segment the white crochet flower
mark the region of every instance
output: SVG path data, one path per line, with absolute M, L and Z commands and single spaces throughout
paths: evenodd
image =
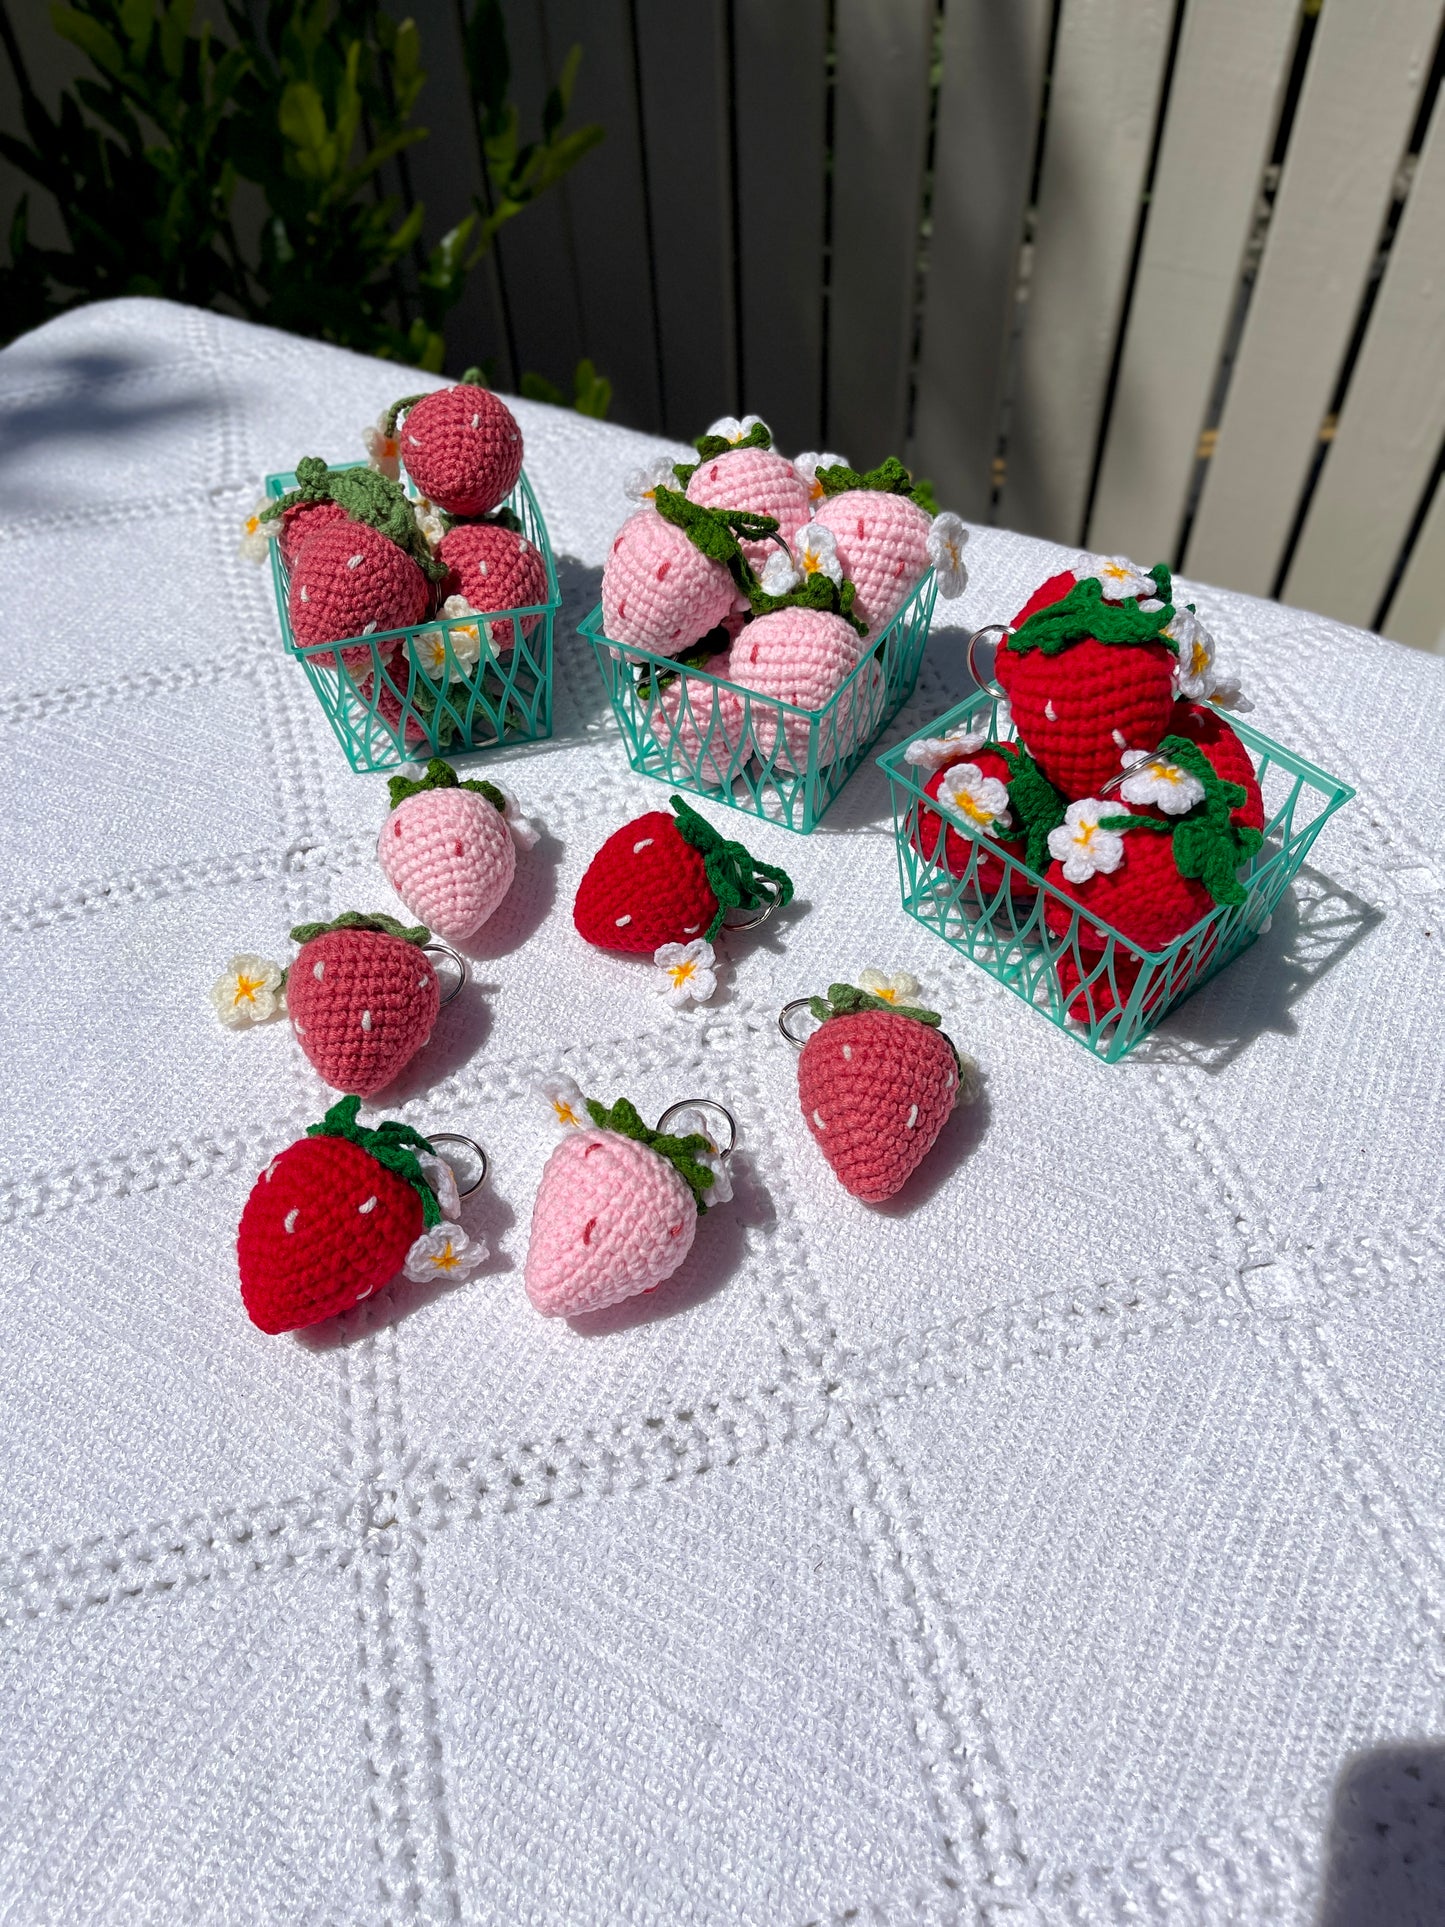
M 1164 758 L 1140 750 L 1125 750 L 1122 757 L 1123 767 L 1130 772 L 1120 786 L 1120 795 L 1129 802 L 1141 805 L 1155 805 L 1169 815 L 1182 815 L 1204 799 L 1204 786 L 1193 773 Z
M 394 434 L 390 435 L 386 432 L 384 415 L 363 432 L 363 440 L 367 453 L 368 465 L 393 480 L 397 480 L 399 475 L 399 440 Z
M 766 594 L 781 596 L 789 594 L 800 585 L 803 579 L 801 570 L 796 567 L 790 553 L 784 548 L 774 548 L 769 552 L 759 578 L 761 588 Z
M 817 574 L 823 574 L 836 585 L 842 586 L 843 570 L 837 551 L 836 536 L 830 528 L 823 524 L 815 522 L 804 526 L 795 537 L 793 551 L 795 561 L 805 579 Z
M 815 502 L 822 500 L 825 492 L 818 475 L 821 469 L 848 465 L 845 457 L 834 453 L 809 451 L 796 455 L 793 464 L 795 470 L 809 485 L 810 498 Z
M 239 553 L 244 559 L 260 563 L 268 557 L 271 545 L 280 533 L 281 517 L 275 517 L 268 521 L 261 521 L 262 510 L 269 504 L 262 500 L 244 521 L 242 538 L 239 544 Z
M 631 471 L 625 479 L 624 490 L 629 499 L 640 503 L 654 500 L 658 487 L 677 490 L 679 485 L 671 457 L 660 456 L 642 468 Z
M 489 1257 L 489 1248 L 485 1240 L 471 1236 L 459 1224 L 443 1222 L 422 1233 L 409 1248 L 404 1266 L 404 1275 L 415 1282 L 446 1281 L 463 1278 L 478 1268 Z
M 463 680 L 479 661 L 481 650 L 480 624 L 456 622 L 449 632 L 437 628 L 420 631 L 412 640 L 412 648 L 419 667 L 434 681 L 449 673 L 449 681 Z M 454 595 L 447 598 L 441 613 L 450 620 L 475 613 L 464 597 Z M 451 665 L 448 673 L 446 641 L 448 634 L 451 645 Z
M 657 988 L 671 1006 L 680 1007 L 689 1002 L 707 1002 L 717 988 L 716 959 L 712 945 L 703 939 L 696 939 L 686 944 L 665 944 L 655 951 L 653 960 L 658 972 Z
M 519 847 L 530 850 L 540 841 L 540 831 L 521 810 L 513 794 L 504 785 L 493 783 L 504 798 L 504 817 Z
M 1109 601 L 1120 601 L 1132 597 L 1153 597 L 1156 593 L 1156 585 L 1152 577 L 1125 557 L 1093 557 L 1090 565 L 1081 567 L 1076 572 L 1076 579 L 1083 580 L 1092 578 L 1100 582 L 1104 598 Z
M 927 540 L 927 551 L 935 569 L 939 594 L 947 600 L 961 595 L 966 587 L 968 578 L 962 552 L 968 537 L 968 531 L 960 516 L 946 510 L 933 519 Z
M 712 1171 L 714 1181 L 705 1194 L 705 1202 L 710 1206 L 730 1202 L 734 1195 L 729 1166 L 730 1160 L 715 1151 L 701 1156 L 696 1160 Z
M 965 722 L 956 725 L 942 736 L 919 738 L 906 745 L 904 752 L 905 761 L 933 772 L 979 749 L 988 738 L 988 730 L 982 726 Z
M 1206 701 L 1213 684 L 1215 646 L 1212 638 L 1191 607 L 1177 607 L 1171 620 L 1162 633 L 1177 644 L 1178 652 L 1175 681 L 1179 694 L 1193 701 Z
M 946 768 L 937 793 L 937 802 L 956 819 L 967 834 L 991 833 L 1011 826 L 1012 821 L 1007 787 L 1001 779 L 985 776 L 975 763 L 963 761 Z
M 1048 842 L 1051 856 L 1061 862 L 1064 879 L 1074 883 L 1083 883 L 1097 873 L 1110 874 L 1119 867 L 1124 855 L 1123 833 L 1099 827 L 1103 816 L 1129 815 L 1127 810 L 1092 797 L 1071 803 L 1067 808 L 1064 823 L 1050 832 Z
M 221 1022 L 228 1027 L 237 1028 L 266 1021 L 285 1009 L 283 971 L 279 965 L 256 955 L 242 954 L 233 957 L 222 976 L 212 985 L 209 994 Z
M 858 987 L 888 1003 L 907 1002 L 918 995 L 920 987 L 917 979 L 907 972 L 885 973 L 874 967 L 868 967 L 859 972 Z
M 559 1124 L 569 1128 L 585 1128 L 591 1123 L 583 1093 L 574 1080 L 564 1074 L 559 1073 L 542 1078 L 537 1085 L 538 1094 L 550 1105 Z
M 431 549 L 436 550 L 448 531 L 447 522 L 443 515 L 428 498 L 418 497 L 411 502 L 412 513 L 418 528 Z
M 455 1221 L 460 1214 L 460 1199 L 453 1170 L 446 1160 L 433 1153 L 417 1153 L 417 1161 L 435 1193 L 444 1219 Z
M 1249 713 L 1254 707 L 1252 701 L 1244 697 L 1241 692 L 1239 675 L 1234 671 L 1224 668 L 1216 662 L 1212 672 L 1212 684 L 1208 699 L 1210 703 L 1222 709 L 1231 710 L 1237 713 Z
M 764 425 L 762 418 L 753 414 L 749 414 L 740 419 L 732 417 L 722 417 L 710 424 L 706 432 L 708 437 L 721 437 L 734 445 L 741 443 L 755 426 Z

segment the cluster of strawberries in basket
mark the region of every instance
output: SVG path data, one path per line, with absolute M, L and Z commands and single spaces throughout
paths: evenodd
M 1088 561 L 1043 583 L 1002 633 L 993 673 L 1007 700 L 1016 740 L 968 728 L 908 745 L 907 760 L 930 771 L 924 788 L 938 808 L 920 806 L 912 838 L 924 856 L 970 882 L 981 901 L 1036 897 L 1040 875 L 1060 894 L 1045 899 L 1044 922 L 1053 937 L 1070 940 L 1055 962 L 1072 1015 L 1094 1021 L 1113 1012 L 1137 982 L 1144 960 L 1128 946 L 1116 949 L 1112 974 L 1085 981 L 1116 931 L 1140 952 L 1160 952 L 1220 906 L 1245 902 L 1240 870 L 1261 846 L 1265 810 L 1250 753 L 1220 711 L 1242 705 L 1237 680 L 1217 663 L 1213 643 L 1192 606 L 1174 602 L 1171 572 L 1162 564 L 1146 572 L 1119 557 Z M 1007 864 L 975 840 L 982 835 L 1013 859 Z

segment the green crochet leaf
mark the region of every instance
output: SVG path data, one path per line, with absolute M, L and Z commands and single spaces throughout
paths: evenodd
M 1042 873 L 1049 861 L 1048 838 L 1052 830 L 1064 822 L 1067 804 L 1061 792 L 1051 784 L 1021 744 L 990 742 L 982 746 L 992 749 L 1010 765 L 1011 772 L 1006 781 L 1011 810 L 1026 837 L 1025 862 L 1029 868 Z
M 1137 645 L 1159 642 L 1177 656 L 1178 644 L 1161 633 L 1174 616 L 1171 575 L 1167 566 L 1159 563 L 1150 571 L 1162 606 L 1156 611 L 1142 611 L 1136 598 L 1113 603 L 1104 598 L 1101 584 L 1092 576 L 1077 582 L 1065 598 L 1035 613 L 1009 637 L 1005 646 L 1014 654 L 1025 654 L 1036 647 L 1046 656 L 1055 656 L 1073 643 L 1090 637 L 1104 644 Z
M 357 1145 L 377 1162 L 408 1182 L 418 1194 L 422 1205 L 424 1226 L 429 1229 L 442 1221 L 439 1201 L 417 1158 L 416 1151 L 432 1154 L 431 1142 L 410 1127 L 396 1120 L 387 1121 L 376 1127 L 363 1127 L 356 1122 L 362 1098 L 353 1095 L 342 1098 L 329 1109 L 320 1123 L 308 1127 L 307 1136 L 341 1137 Z
M 844 983 L 836 983 L 829 987 L 827 998 L 809 997 L 809 1009 L 821 1024 L 831 1018 L 871 1010 L 884 1011 L 915 1020 L 931 1027 L 940 1027 L 941 1014 L 918 1007 L 897 1005 L 861 989 Z
M 401 416 L 412 407 L 425 398 L 425 393 L 430 391 L 426 391 L 403 397 L 392 404 L 386 412 L 383 422 L 384 433 L 389 437 L 396 437 L 397 427 Z
M 890 456 L 876 468 L 861 473 L 841 463 L 817 470 L 817 478 L 826 496 L 857 490 L 899 494 L 918 501 L 921 488 L 932 502 L 932 488 L 928 483 L 915 484 L 909 470 L 895 457 Z M 927 510 L 931 514 L 937 512 L 936 504 Z
M 692 1189 L 699 1215 L 706 1214 L 705 1194 L 715 1183 L 715 1173 L 700 1159 L 714 1148 L 702 1133 L 674 1136 L 654 1131 L 646 1125 L 630 1100 L 622 1098 L 609 1108 L 588 1097 L 586 1107 L 595 1125 L 641 1143 L 670 1162 Z
M 770 594 L 757 585 L 748 593 L 753 616 L 765 615 L 786 608 L 810 608 L 842 616 L 860 636 L 866 635 L 867 625 L 853 612 L 857 589 L 852 581 L 845 578 L 840 586 L 820 570 L 807 577 L 797 589 L 781 595 Z
M 704 435 L 695 439 L 694 444 L 702 461 L 709 460 L 738 448 L 751 448 L 772 449 L 772 435 L 765 423 L 757 422 L 749 431 L 747 435 L 735 443 L 722 436 Z
M 777 534 L 778 524 L 776 518 L 747 511 L 714 509 L 691 501 L 683 494 L 660 485 L 654 492 L 654 506 L 663 518 L 681 529 L 702 555 L 727 567 L 741 590 L 748 595 L 756 586 L 756 578 L 741 549 L 739 538 L 758 541 Z
M 321 935 L 338 930 L 377 931 L 422 947 L 430 941 L 431 932 L 424 926 L 407 927 L 385 913 L 363 913 L 349 911 L 328 922 L 303 923 L 291 928 L 290 939 L 300 946 Z
M 1204 797 L 1187 814 L 1173 821 L 1123 813 L 1101 818 L 1100 827 L 1128 834 L 1140 830 L 1172 835 L 1175 865 L 1181 876 L 1201 881 L 1217 905 L 1239 905 L 1248 894 L 1237 873 L 1262 845 L 1262 833 L 1253 827 L 1237 825 L 1231 813 L 1248 799 L 1244 786 L 1222 779 L 1199 746 L 1187 738 L 1172 734 L 1162 739 L 1155 753 L 1193 774 L 1204 788 Z
M 742 843 L 727 840 L 677 793 L 668 798 L 676 815 L 679 834 L 703 857 L 706 876 L 718 902 L 718 909 L 704 936 L 709 943 L 722 927 L 727 910 L 734 908 L 756 909 L 774 900 L 771 894 L 758 886 L 761 878 L 776 886 L 778 905 L 790 903 L 795 887 L 783 869 L 754 859 Z
M 292 507 L 330 500 L 340 506 L 351 520 L 371 526 L 392 541 L 416 562 L 431 582 L 441 582 L 449 571 L 433 554 L 417 523 L 409 500 L 398 482 L 366 466 L 332 469 L 320 458 L 307 456 L 297 462 L 297 487 L 266 508 L 260 518 L 263 522 L 281 516 Z
M 507 800 L 498 788 L 485 780 L 473 779 L 462 781 L 451 766 L 442 758 L 432 758 L 427 763 L 425 776 L 417 780 L 397 775 L 389 779 L 390 808 L 394 810 L 402 802 L 413 796 L 432 790 L 458 788 L 481 794 L 504 816 Z

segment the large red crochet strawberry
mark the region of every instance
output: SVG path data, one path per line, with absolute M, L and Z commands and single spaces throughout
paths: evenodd
M 387 1283 L 403 1266 L 416 1239 L 442 1219 L 438 1198 L 417 1157 L 431 1153 L 431 1144 L 411 1128 L 393 1121 L 370 1130 L 356 1123 L 360 1098 L 344 1097 L 301 1139 L 276 1156 L 257 1179 L 241 1216 L 237 1244 L 242 1299 L 250 1318 L 262 1331 L 273 1334 L 306 1327 L 344 1312 Z
M 1175 703 L 1169 722 L 1169 733 L 1183 737 L 1200 747 L 1219 778 L 1242 787 L 1245 799 L 1232 811 L 1232 820 L 1243 827 L 1263 831 L 1265 817 L 1262 796 L 1252 759 L 1240 738 L 1215 707 L 1208 703 L 1199 704 L 1182 699 Z
M 753 416 L 740 422 L 728 417 L 715 423 L 694 444 L 700 458 L 695 465 L 679 465 L 676 472 L 689 501 L 713 509 L 747 512 L 770 520 L 783 541 L 791 546 L 798 531 L 808 523 L 812 513 L 811 487 L 791 461 L 772 450 L 772 437 L 765 423 Z M 764 537 L 755 533 L 742 539 L 742 552 L 752 570 L 760 571 L 774 545 Z
M 401 459 L 418 491 L 447 514 L 462 517 L 483 516 L 496 508 L 516 486 L 523 463 L 523 437 L 515 418 L 503 402 L 480 382 L 480 371 L 473 369 L 454 387 L 403 398 L 391 406 L 381 423 L 384 436 L 396 438 Z
M 958 516 L 937 513 L 928 484 L 915 484 L 909 471 L 894 457 L 863 475 L 843 465 L 819 468 L 817 478 L 825 494 L 814 521 L 833 532 L 844 575 L 856 585 L 856 613 L 865 621 L 867 638 L 876 637 L 886 626 L 933 563 L 938 570 L 940 592 L 948 598 L 962 593 L 967 577 L 960 554 L 968 533 Z
M 1142 592 L 1120 597 L 1112 580 L 1107 595 L 1100 575 L 1054 577 L 1029 599 L 995 660 L 995 676 L 1009 698 L 1017 732 L 1047 778 L 1070 799 L 1097 795 L 1118 772 L 1124 749 L 1152 749 L 1167 729 L 1174 700 L 1175 646 L 1162 632 L 1173 616 L 1170 571 L 1161 563 L 1146 576 L 1131 577 Z M 1066 593 L 1045 604 L 1041 597 L 1064 583 Z
M 546 604 L 548 589 L 546 567 L 540 552 L 523 534 L 498 520 L 458 524 L 443 537 L 436 554 L 449 570 L 443 593 L 461 595 L 473 610 L 486 614 Z M 514 623 L 493 618 L 487 625 L 492 648 L 500 655 L 511 648 L 514 640 Z M 542 618 L 539 612 L 518 619 L 523 636 L 530 635 Z
M 924 787 L 928 796 L 945 801 L 941 813 L 921 805 L 909 840 L 928 860 L 941 860 L 953 876 L 964 876 L 979 849 L 977 835 L 987 834 L 1021 865 L 1040 874 L 1048 865 L 1048 835 L 1064 818 L 1065 802 L 1018 743 L 987 741 L 934 771 Z M 973 876 L 979 891 L 990 896 L 1003 882 L 1004 864 L 996 857 L 982 851 Z M 1009 869 L 1010 894 L 1027 895 L 1038 887 L 1021 869 Z M 1003 814 L 998 810 L 1000 789 L 1003 796 Z
M 821 1025 L 804 1043 L 797 1068 L 800 1106 L 811 1134 L 846 1191 L 868 1203 L 881 1203 L 898 1192 L 935 1142 L 960 1096 L 961 1059 L 951 1041 L 940 1031 L 938 1014 L 920 1008 L 896 1005 L 851 985 L 833 984 L 826 999 L 810 998 L 810 1009 Z
M 297 925 L 290 935 L 301 947 L 287 974 L 287 1010 L 302 1050 L 325 1081 L 340 1090 L 368 1096 L 388 1084 L 429 1039 L 440 1008 L 440 989 L 435 969 L 422 948 L 431 934 L 423 927 L 406 928 L 385 914 L 345 913 L 331 922 Z
M 792 900 L 793 884 L 783 869 L 755 860 L 741 844 L 726 840 L 678 795 L 669 798 L 675 817 L 660 811 L 646 813 L 612 834 L 593 859 L 581 881 L 574 906 L 574 924 L 585 940 L 602 948 L 651 956 L 661 945 L 700 938 L 711 942 L 730 908 L 755 909 Z

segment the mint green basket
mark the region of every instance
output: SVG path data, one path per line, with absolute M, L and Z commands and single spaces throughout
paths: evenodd
M 1231 716 L 1230 724 L 1252 754 L 1264 799 L 1266 822 L 1263 844 L 1240 877 L 1248 890 L 1243 904 L 1217 907 L 1161 951 L 1142 951 L 1111 925 L 1093 917 L 985 835 L 974 837 L 966 869 L 957 877 L 945 866 L 946 838 L 929 826 L 934 857 L 922 854 L 919 807 L 937 810 L 923 787 L 929 775 L 906 762 L 904 742 L 878 758 L 891 783 L 903 908 L 1105 1062 L 1116 1062 L 1135 1048 L 1167 1014 L 1247 947 L 1264 929 L 1327 819 L 1356 792 Z M 1012 741 L 1012 727 L 997 728 L 1002 699 L 985 688 L 914 734 L 934 738 L 965 722 Z M 1045 914 L 1052 905 L 1057 929 L 1049 929 Z
M 600 603 L 578 626 L 592 646 L 633 770 L 802 833 L 811 832 L 879 734 L 914 689 L 936 598 L 936 581 L 931 569 L 856 668 L 820 710 L 809 710 L 771 698 L 665 656 L 611 640 L 604 633 Z
M 553 628 L 560 599 L 554 557 L 543 518 L 524 473 L 504 504 L 519 517 L 523 533 L 542 554 L 547 574 L 547 601 L 514 611 L 484 612 L 452 619 L 439 616 L 408 628 L 307 646 L 298 645 L 288 619 L 288 575 L 275 542 L 270 545 L 273 582 L 285 648 L 299 661 L 354 771 L 372 772 L 439 755 L 456 755 L 550 736 L 552 725 Z M 504 617 L 511 626 L 512 646 L 499 652 L 492 645 L 489 622 Z M 276 500 L 296 485 L 292 473 L 267 476 L 266 495 Z M 522 635 L 522 619 L 538 617 L 529 635 Z M 470 659 L 474 642 L 481 644 L 475 662 Z

